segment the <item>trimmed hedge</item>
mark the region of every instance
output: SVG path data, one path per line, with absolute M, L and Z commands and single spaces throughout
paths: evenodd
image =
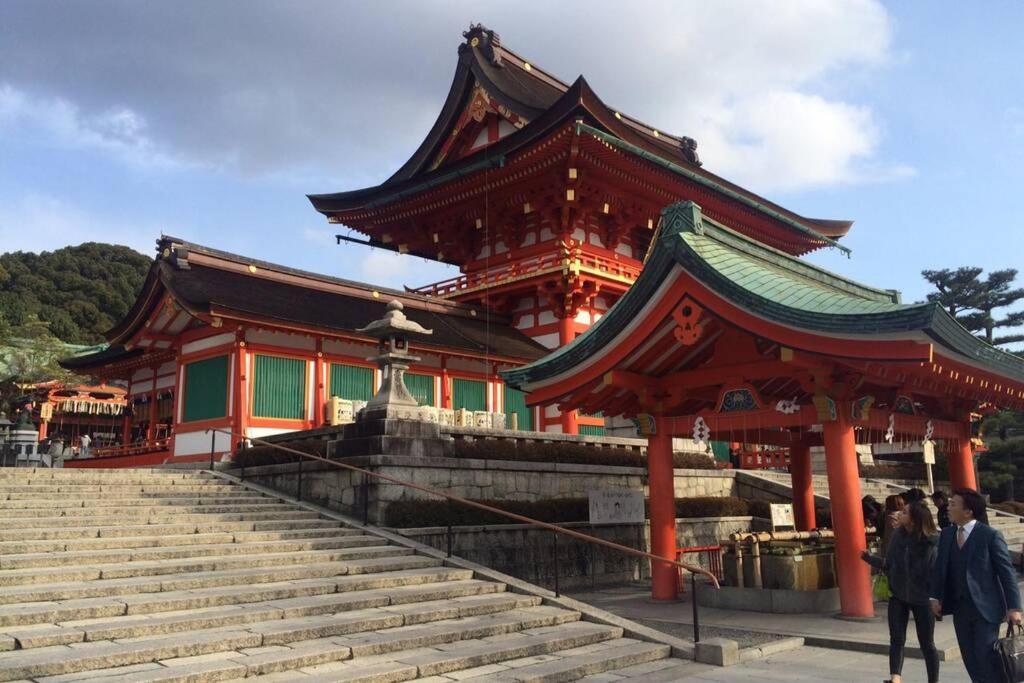
M 439 526 L 461 526 L 518 523 L 503 516 L 490 512 L 437 500 L 392 501 L 386 508 L 384 524 L 389 527 L 400 528 Z M 586 522 L 589 516 L 589 501 L 585 498 L 567 498 L 532 501 L 482 500 L 474 501 L 545 522 Z M 767 503 L 760 501 L 750 501 L 733 497 L 700 497 L 676 500 L 676 517 L 683 518 L 745 516 L 770 517 Z

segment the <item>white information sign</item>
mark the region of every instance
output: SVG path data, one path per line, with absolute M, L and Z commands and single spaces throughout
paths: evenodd
M 591 524 L 641 524 L 645 523 L 644 496 L 642 490 L 614 489 L 612 490 L 599 490 L 589 492 L 589 519 Z
M 793 509 L 791 504 L 771 504 L 770 508 L 772 525 L 774 529 L 787 527 L 794 528 Z
M 924 441 L 922 445 L 923 460 L 925 464 L 931 465 L 935 465 L 935 453 L 934 442 L 930 441 Z

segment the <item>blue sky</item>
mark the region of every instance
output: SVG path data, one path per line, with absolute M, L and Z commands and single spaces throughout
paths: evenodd
M 294 266 L 392 286 L 441 280 L 452 272 L 443 265 L 333 244 L 333 230 L 309 205 L 304 194 L 352 189 L 383 181 L 414 149 L 436 116 L 450 83 L 462 30 L 479 20 L 500 33 L 505 44 L 568 82 L 582 72 L 606 102 L 671 132 L 694 136 L 706 167 L 804 215 L 857 221 L 847 241 L 854 257 L 826 251 L 810 257 L 816 263 L 874 286 L 899 288 L 910 302 L 928 292 L 919 270 L 973 264 L 989 269 L 1019 266 L 1024 240 L 1018 217 L 1024 145 L 1023 46 L 1024 5 L 1011 3 L 735 2 L 634 2 L 626 15 L 611 2 L 479 3 L 221 2 L 142 3 L 100 0 L 90 3 L 6 0 L 0 7 L 0 250 L 44 250 L 91 240 L 125 243 L 149 255 L 160 232 Z

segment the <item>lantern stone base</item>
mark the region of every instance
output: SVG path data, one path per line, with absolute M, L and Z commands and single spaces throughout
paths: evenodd
M 358 421 L 344 427 L 344 439 L 337 444 L 344 450 L 336 454 L 347 456 L 375 455 L 383 453 L 394 455 L 429 457 L 442 457 L 449 454 L 454 440 L 449 436 L 442 436 L 439 425 L 435 422 L 429 422 L 405 416 L 396 417 L 388 415 L 396 408 L 390 405 L 387 409 L 372 411 L 362 410 Z

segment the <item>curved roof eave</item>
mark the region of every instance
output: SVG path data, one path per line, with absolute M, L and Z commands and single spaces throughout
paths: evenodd
M 855 283 L 761 245 L 750 247 L 764 249 L 768 258 L 780 260 L 780 268 L 789 268 L 793 282 L 806 280 L 822 291 L 830 284 L 837 296 L 864 301 L 860 311 L 844 313 L 790 305 L 741 285 L 709 263 L 683 237 L 684 233 L 703 233 L 702 217 L 697 206 L 689 201 L 666 208 L 662 221 L 673 228 L 663 233 L 636 283 L 592 328 L 566 346 L 531 364 L 501 373 L 506 382 L 519 388 L 546 381 L 581 366 L 600 349 L 608 347 L 635 319 L 637 312 L 650 301 L 653 294 L 677 265 L 728 302 L 780 325 L 828 336 L 859 338 L 883 335 L 911 338 L 923 334 L 937 343 L 936 353 L 1024 384 L 1024 359 L 996 348 L 977 338 L 958 323 L 940 306 L 930 303 L 907 305 L 881 300 L 885 292 Z M 801 292 L 793 299 L 805 301 Z

